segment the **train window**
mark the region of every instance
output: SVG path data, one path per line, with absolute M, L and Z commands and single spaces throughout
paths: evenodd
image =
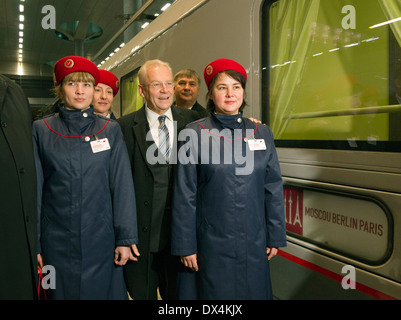
M 327 249 L 372 265 L 383 263 L 390 255 L 392 248 L 392 226 L 391 217 L 385 207 L 374 199 L 363 197 L 350 196 L 346 194 L 308 188 L 302 188 L 286 185 L 284 189 L 286 216 L 286 226 L 288 234 Z
M 139 67 L 137 69 L 123 77 L 122 76 L 121 83 L 121 116 L 123 116 L 140 109 L 143 105 L 143 99 L 140 95 L 138 90 L 138 86 L 139 82 L 138 75 Z
M 263 117 L 269 124 L 273 131 L 278 147 L 297 147 L 386 151 L 401 152 L 401 48 L 401 7 L 398 0 L 352 0 L 342 1 L 322 0 L 318 1 L 302 0 L 286 0 L 270 1 L 266 0 L 263 9 L 263 29 L 262 34 L 263 44 Z

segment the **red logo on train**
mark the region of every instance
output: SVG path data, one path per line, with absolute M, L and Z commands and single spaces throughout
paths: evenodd
M 284 188 L 285 209 L 286 217 L 286 225 L 287 231 L 303 236 L 303 191 L 301 190 L 289 188 Z

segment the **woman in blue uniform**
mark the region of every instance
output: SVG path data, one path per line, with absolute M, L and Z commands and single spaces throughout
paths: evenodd
M 285 219 L 282 180 L 272 133 L 269 127 L 255 123 L 242 116 L 242 111 L 246 103 L 244 99 L 247 75 L 245 69 L 235 61 L 227 59 L 219 59 L 206 66 L 204 74 L 208 90 L 208 110 L 211 116 L 188 125 L 185 138 L 178 152 L 177 178 L 175 183 L 173 206 L 172 241 L 172 254 L 181 256 L 181 260 L 186 269 L 179 273 L 178 295 L 180 299 L 272 299 L 269 265 L 269 260 L 277 253 L 278 247 L 286 246 Z
M 55 65 L 54 70 L 56 86 L 55 90 L 62 103 L 59 107 L 59 112 L 34 122 L 33 127 L 33 138 L 38 180 L 38 204 L 39 218 L 38 232 L 40 253 L 38 257 L 39 265 L 50 265 L 54 267 L 56 275 L 55 288 L 51 288 L 48 295 L 54 299 L 128 299 L 122 267 L 128 259 L 135 260 L 138 253 L 136 248 L 137 238 L 136 209 L 133 184 L 128 156 L 119 125 L 115 122 L 96 115 L 91 105 L 95 86 L 99 79 L 99 71 L 93 63 L 81 57 L 71 56 L 60 59 Z

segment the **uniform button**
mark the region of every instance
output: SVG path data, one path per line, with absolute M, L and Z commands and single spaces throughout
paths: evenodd
M 143 232 L 147 232 L 149 230 L 148 227 L 143 227 L 142 230 Z
M 242 118 L 238 118 L 237 121 L 238 123 L 242 123 Z
M 88 117 L 88 115 L 85 111 L 85 113 L 83 113 L 83 117 L 86 117 L 84 118 Z
M 85 139 L 86 142 L 89 142 L 90 141 L 90 137 L 86 136 Z
M 149 206 L 150 203 L 147 201 L 145 201 L 144 204 L 145 206 Z
M 25 169 L 24 168 L 20 168 L 19 172 L 21 173 L 19 174 L 25 174 Z
M 7 126 L 7 123 L 5 122 L 1 122 L 1 126 L 4 128 L 8 127 Z

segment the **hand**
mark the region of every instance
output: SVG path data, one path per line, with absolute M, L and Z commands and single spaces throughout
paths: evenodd
M 130 246 L 120 246 L 116 247 L 115 252 L 115 256 L 114 261 L 116 265 L 118 265 L 122 266 L 126 264 L 128 260 L 137 261 L 138 261 L 137 255 L 138 256 L 140 255 L 136 245 L 134 244 Z
M 41 270 L 42 269 L 44 265 L 43 263 L 43 259 L 41 254 L 37 254 L 37 258 L 38 266 Z
M 261 121 L 251 117 L 248 119 L 257 124 L 262 124 L 262 122 Z
M 134 244 L 132 244 L 130 248 L 131 250 L 131 252 L 129 260 L 135 261 L 139 261 L 138 260 L 137 256 L 138 258 L 140 255 L 139 251 L 136 245 Z
M 193 271 L 197 271 L 199 270 L 197 262 L 197 254 L 192 254 L 194 255 L 183 256 L 182 255 L 180 259 L 181 261 L 187 268 L 189 268 Z
M 278 250 L 278 248 L 271 248 L 267 247 L 266 250 L 266 252 L 268 256 L 268 260 L 271 260 L 276 254 L 277 256 Z

